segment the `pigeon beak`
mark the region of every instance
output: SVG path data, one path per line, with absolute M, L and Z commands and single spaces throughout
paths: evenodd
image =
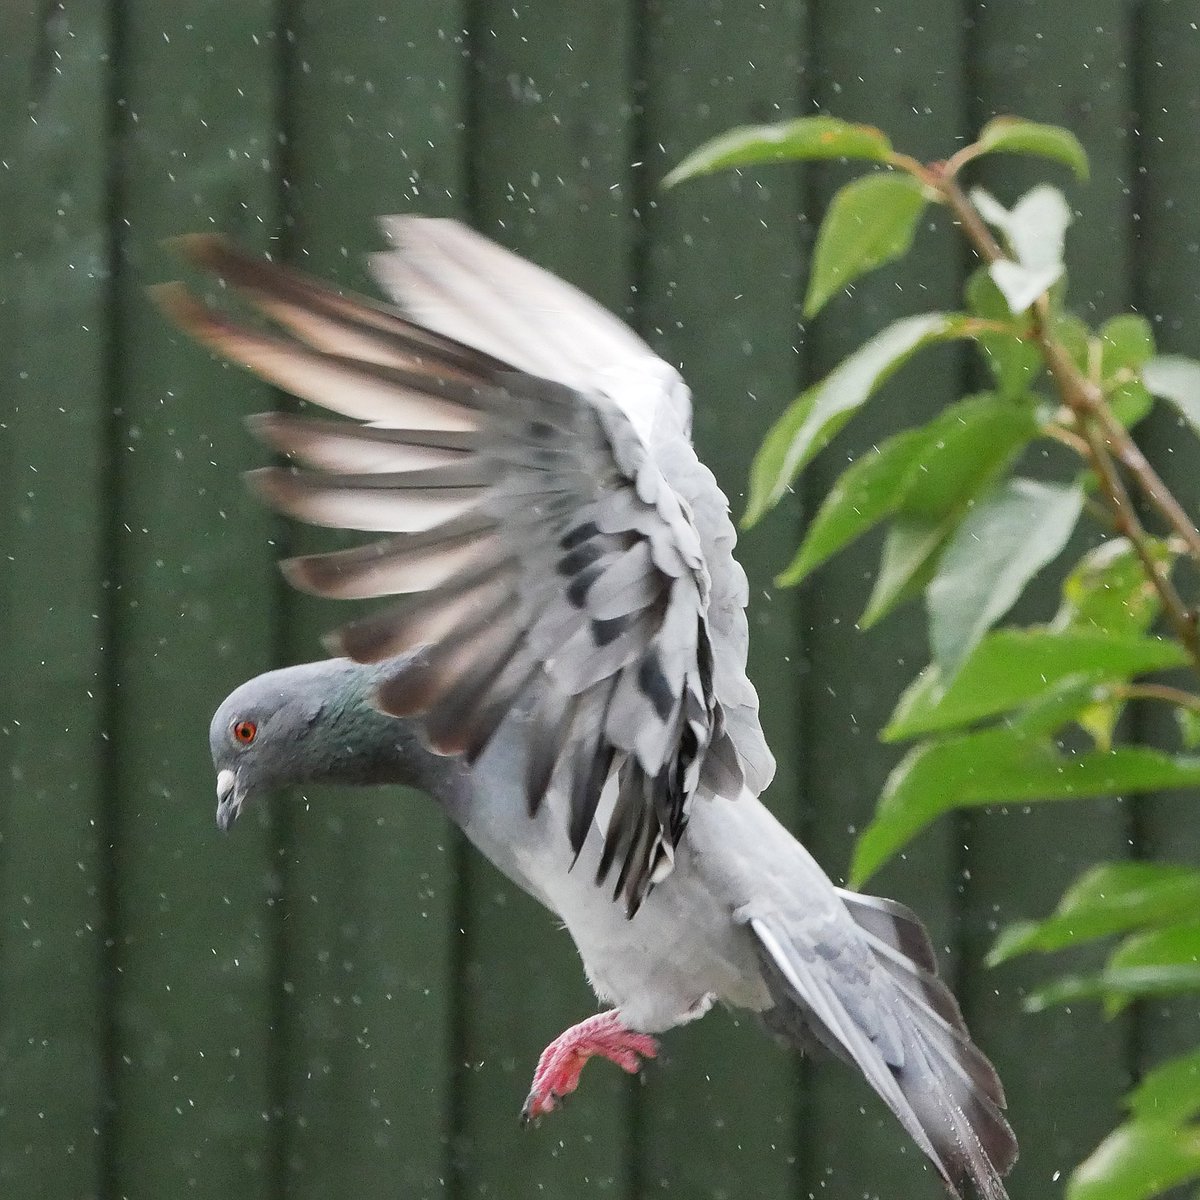
M 217 783 L 217 800 L 216 821 L 219 829 L 223 832 L 228 832 L 239 815 L 245 795 L 238 787 L 237 775 L 233 770 L 225 769 L 218 772 Z

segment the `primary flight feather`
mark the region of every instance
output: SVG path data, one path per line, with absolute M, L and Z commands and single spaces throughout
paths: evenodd
M 798 1044 L 819 1043 L 855 1064 L 955 1192 L 971 1181 L 983 1196 L 998 1200 L 1016 1151 L 996 1073 L 971 1040 L 917 918 L 897 903 L 840 891 L 757 799 L 774 774 L 747 671 L 746 585 L 725 498 L 690 446 L 691 397 L 680 376 L 609 312 L 560 280 L 453 221 L 395 216 L 382 223 L 392 247 L 371 262 L 395 308 L 345 294 L 206 235 L 180 240 L 185 258 L 222 278 L 266 322 L 231 319 L 174 284 L 156 289 L 158 301 L 181 327 L 218 352 L 342 420 L 270 413 L 252 421 L 253 432 L 297 465 L 252 472 L 253 486 L 276 508 L 310 523 L 387 535 L 358 547 L 284 562 L 291 583 L 325 597 L 394 599 L 330 639 L 340 658 L 270 673 L 242 686 L 219 708 L 210 731 L 223 827 L 255 789 L 308 779 L 417 783 L 438 800 L 484 854 L 566 923 L 597 994 L 614 1007 L 562 1034 L 541 1057 L 525 1113 L 543 1114 L 576 1085 L 585 1058 L 599 1053 L 631 1071 L 656 1050 L 652 1035 L 703 1014 L 716 999 L 759 1012 L 769 1028 Z

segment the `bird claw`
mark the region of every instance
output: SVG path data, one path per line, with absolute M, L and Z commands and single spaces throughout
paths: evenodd
M 567 1096 L 576 1090 L 584 1066 L 589 1058 L 596 1056 L 607 1058 L 628 1073 L 635 1074 L 640 1070 L 643 1059 L 654 1059 L 658 1053 L 658 1043 L 653 1037 L 625 1028 L 616 1011 L 596 1015 L 570 1028 L 552 1042 L 540 1056 L 530 1091 L 521 1110 L 522 1124 L 537 1123 L 541 1117 L 562 1107 Z

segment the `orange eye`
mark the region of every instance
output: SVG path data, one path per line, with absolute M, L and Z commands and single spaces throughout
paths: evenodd
M 235 740 L 244 745 L 249 745 L 254 741 L 257 735 L 257 726 L 253 721 L 242 720 L 235 723 L 232 727 L 232 734 Z

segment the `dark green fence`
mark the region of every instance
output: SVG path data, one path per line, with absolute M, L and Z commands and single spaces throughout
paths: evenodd
M 147 303 L 142 288 L 176 272 L 161 238 L 212 227 L 357 286 L 378 212 L 456 214 L 586 287 L 683 365 L 697 395 L 699 443 L 735 501 L 760 432 L 800 384 L 895 315 L 951 303 L 965 265 L 945 227 L 926 231 L 903 277 L 884 272 L 805 330 L 796 308 L 815 219 L 838 174 L 778 168 L 716 178 L 662 194 L 659 177 L 701 139 L 733 124 L 823 109 L 881 125 L 919 155 L 940 155 L 997 110 L 1071 125 L 1093 156 L 1092 185 L 1069 190 L 1081 216 L 1072 244 L 1073 293 L 1106 314 L 1134 307 L 1153 317 L 1163 346 L 1194 353 L 1200 329 L 1200 2 L 714 0 L 9 0 L 0 7 L 0 615 L 0 1195 L 63 1198 L 471 1197 L 936 1197 L 939 1189 L 861 1083 L 839 1068 L 801 1065 L 724 1013 L 667 1037 L 665 1059 L 639 1086 L 598 1065 L 565 1113 L 523 1133 L 515 1118 L 540 1046 L 594 1007 L 566 935 L 462 845 L 433 808 L 412 795 L 314 793 L 261 808 L 228 840 L 215 834 L 206 722 L 225 692 L 260 668 L 317 654 L 316 633 L 341 615 L 286 596 L 271 564 L 295 537 L 243 496 L 238 471 L 259 460 L 239 421 L 274 398 L 173 335 Z M 1140 852 L 1196 860 L 1200 837 L 1193 796 L 1091 806 L 943 821 L 883 882 L 927 917 L 979 1038 L 1002 1068 L 1023 1150 L 1013 1192 L 1040 1197 L 1103 1133 L 1138 1062 L 1199 1032 L 1191 1004 L 1103 1025 L 1093 1009 L 1021 1017 L 1018 1001 L 1039 963 L 986 972 L 979 961 L 999 922 L 1046 909 L 1083 862 Z M 781 771 L 768 799 L 836 875 L 894 757 L 873 735 L 925 653 L 919 610 L 863 637 L 853 627 L 869 586 L 870 548 L 837 562 L 800 594 L 770 591 L 809 504 L 842 461 L 896 422 L 958 396 L 964 363 L 949 351 L 906 372 L 805 483 L 805 495 L 742 543 L 753 586 L 754 671 Z M 1152 434 L 1162 468 L 1198 495 L 1192 448 L 1172 454 L 1174 429 Z

